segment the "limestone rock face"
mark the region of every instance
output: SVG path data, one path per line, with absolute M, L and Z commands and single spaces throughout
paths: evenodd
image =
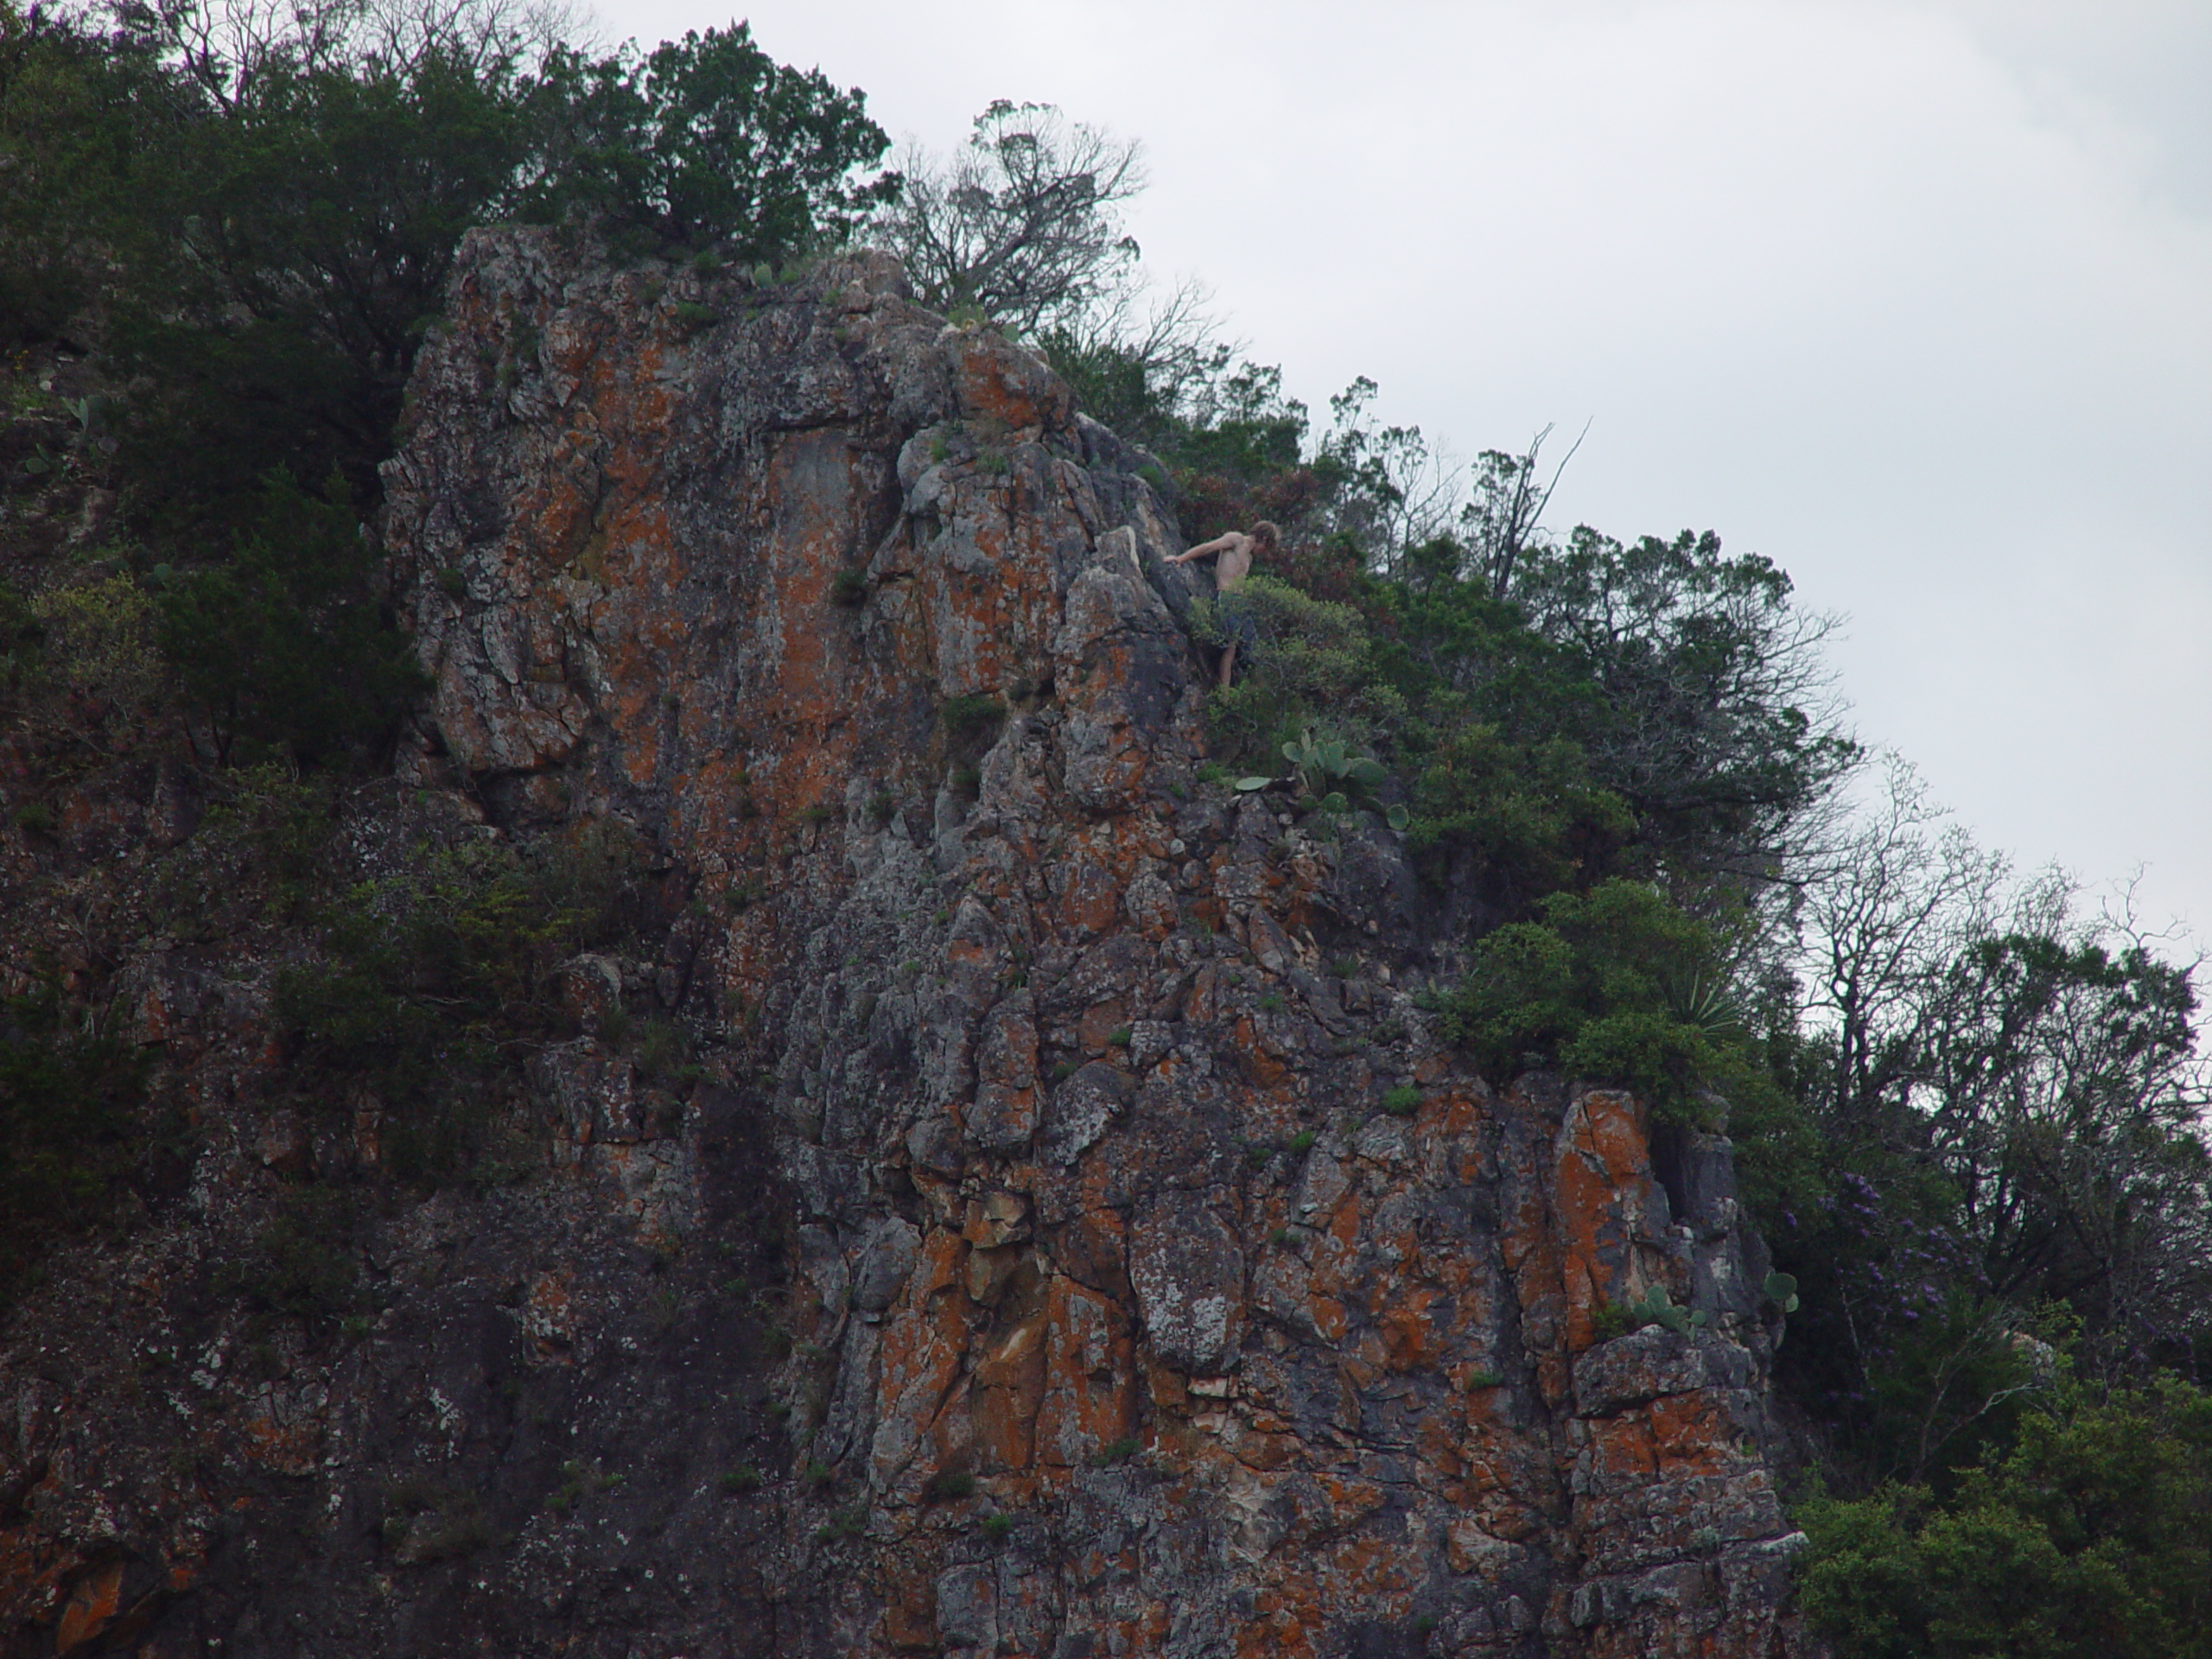
M 225 1654 L 337 1652 L 295 1608 L 345 1605 L 351 1653 L 1229 1655 L 1778 1655 L 1805 1650 L 1786 1604 L 1791 1535 L 1774 1493 L 1766 1375 L 1780 1314 L 1761 1297 L 1764 1249 L 1738 1218 L 1726 1141 L 1653 1130 L 1635 1098 L 1535 1075 L 1493 1091 L 1435 1038 L 1414 993 L 1438 967 L 1419 885 L 1395 836 L 1200 782 L 1206 661 L 1178 620 L 1199 589 L 1141 463 L 1027 353 L 912 305 L 894 264 L 862 255 L 780 287 L 690 271 L 615 270 L 530 231 L 474 236 L 416 382 L 384 526 L 397 593 L 436 686 L 402 779 L 518 835 L 613 818 L 652 845 L 683 907 L 658 963 L 575 963 L 579 996 L 658 1007 L 693 1033 L 706 1074 L 670 1094 L 594 1036 L 540 1054 L 531 1074 L 555 1154 L 537 1189 L 426 1201 L 380 1234 L 398 1348 L 268 1385 L 304 1535 L 373 1466 L 423 1468 L 449 1492 L 372 1541 L 309 1552 L 295 1586 L 228 1591 Z M 15 1534 L 70 1570 L 0 1563 L 46 1599 L 20 1616 L 89 1653 L 155 1569 L 224 1536 L 207 1582 L 246 1583 L 251 1510 L 105 1548 L 56 1501 Z M 775 1234 L 792 1281 L 763 1356 L 654 1344 L 643 1289 L 624 1307 L 614 1249 L 651 1248 L 675 1287 L 705 1286 L 732 1236 Z M 564 1385 L 572 1455 L 518 1452 L 531 1424 L 498 1425 L 501 1344 Z M 1707 1318 L 1686 1335 L 1608 1317 L 1654 1284 Z M 480 1485 L 492 1519 L 457 1542 L 454 1483 Z M 176 1393 L 188 1426 L 213 1411 L 214 1382 Z M 732 1421 L 758 1407 L 775 1421 L 748 1442 Z

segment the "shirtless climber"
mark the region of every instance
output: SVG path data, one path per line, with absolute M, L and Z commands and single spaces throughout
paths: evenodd
M 1219 623 L 1228 640 L 1219 663 L 1219 686 L 1228 690 L 1241 645 L 1248 654 L 1257 643 L 1256 627 L 1246 601 L 1231 597 L 1242 585 L 1256 556 L 1274 555 L 1277 549 L 1280 531 L 1273 523 L 1262 520 L 1255 523 L 1250 532 L 1233 531 L 1193 547 L 1166 562 L 1176 564 L 1217 555 L 1216 575 Z

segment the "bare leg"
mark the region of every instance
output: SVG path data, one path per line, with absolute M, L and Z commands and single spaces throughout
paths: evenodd
M 1219 675 L 1219 688 L 1224 691 L 1230 687 L 1234 665 L 1238 648 L 1237 642 L 1231 640 L 1225 648 L 1220 660 Z

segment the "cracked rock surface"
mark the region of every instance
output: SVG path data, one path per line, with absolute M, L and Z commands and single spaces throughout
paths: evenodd
M 208 1196 L 124 1245 L 81 1251 L 15 1315 L 3 1356 L 11 1484 L 0 1491 L 0 1598 L 27 1653 L 719 1655 L 1775 1656 L 1808 1651 L 1787 1604 L 1791 1534 L 1774 1494 L 1764 1249 L 1738 1217 L 1726 1141 L 1652 1127 L 1635 1098 L 1535 1074 L 1492 1090 L 1433 1034 L 1416 994 L 1447 962 L 1398 838 L 1200 781 L 1206 663 L 1179 621 L 1197 591 L 1140 454 L 1075 411 L 1067 389 L 1025 352 L 912 305 L 894 264 L 858 255 L 791 284 L 599 264 L 541 232 L 473 234 L 437 340 L 423 353 L 383 527 L 397 594 L 435 686 L 397 783 L 358 807 L 358 839 L 424 812 L 519 837 L 613 818 L 654 848 L 672 915 L 657 960 L 571 963 L 580 996 L 661 1009 L 691 1033 L 704 1074 L 671 1085 L 590 1034 L 546 1048 L 529 1069 L 544 1167 L 508 1188 L 393 1199 L 361 1243 L 384 1305 L 372 1330 L 241 1366 L 209 1324 L 150 1389 L 90 1379 L 115 1344 L 161 1340 L 161 1285 L 186 1274 L 219 1193 L 271 1179 L 285 1137 L 245 1110 L 196 1177 Z M 238 1066 L 255 1014 L 224 964 L 146 972 L 146 1007 Z M 1709 1322 L 1604 1338 L 1600 1311 L 1657 1285 Z

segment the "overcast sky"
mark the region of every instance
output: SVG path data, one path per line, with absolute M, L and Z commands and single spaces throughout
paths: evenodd
M 1381 410 L 1459 451 L 1519 447 L 1544 423 L 1591 431 L 1554 502 L 1557 528 L 1584 520 L 1619 537 L 1706 527 L 1789 570 L 1802 603 L 1848 618 L 1834 654 L 1861 738 L 1902 751 L 1986 842 L 2103 882 L 2143 867 L 2145 907 L 2212 936 L 2212 2 L 2196 0 L 1527 0 L 1516 3 L 1220 3 L 1214 0 L 759 0 L 748 15 L 768 52 L 860 88 L 892 136 L 947 148 L 991 98 L 1044 100 L 1145 144 L 1154 183 L 1132 218 L 1153 270 L 1205 279 L 1230 327 L 1316 409 L 1357 373 L 1382 383 Z M 651 41 L 731 16 L 678 0 L 600 1 L 604 26 Z

